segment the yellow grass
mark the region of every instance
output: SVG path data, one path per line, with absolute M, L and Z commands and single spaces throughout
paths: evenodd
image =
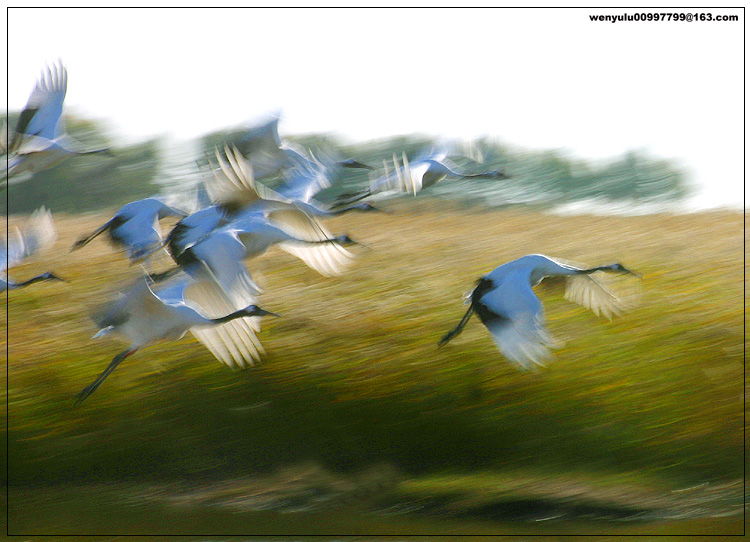
M 743 367 L 743 214 L 734 212 L 629 217 L 557 216 L 538 211 L 461 209 L 439 200 L 422 199 L 385 205 L 394 214 L 350 214 L 328 222 L 331 231 L 347 234 L 371 248 L 353 247 L 358 257 L 352 269 L 342 277 L 324 278 L 277 248 L 246 264 L 264 291 L 259 305 L 284 317 L 265 320 L 260 337 L 268 353 L 262 363 L 242 373 L 223 368 L 190 334 L 179 342 L 158 344 L 129 358 L 86 403 L 74 410 L 72 400 L 124 346 L 110 339 L 90 340 L 95 330 L 87 313 L 140 272 L 101 238 L 70 254 L 72 242 L 105 221 L 109 215 L 55 215 L 60 238 L 53 250 L 10 272 L 18 279 L 50 269 L 70 282 L 41 284 L 9 293 L 8 330 L 11 451 L 20 473 L 42 466 L 53 476 L 64 476 L 58 457 L 85 452 L 92 465 L 99 465 L 122 444 L 133 457 L 133 465 L 155 460 L 154 449 L 169 455 L 185 449 L 184 464 L 209 471 L 220 463 L 216 450 L 224 444 L 247 446 L 246 469 L 273 466 L 275 454 L 289 446 L 292 459 L 314 458 L 340 467 L 382 460 L 409 469 L 506 465 L 538 460 L 615 469 L 647 468 L 666 475 L 731 477 L 741 472 Z M 502 358 L 478 320 L 472 320 L 461 335 L 439 350 L 436 343 L 463 315 L 462 297 L 480 276 L 503 263 L 529 253 L 540 253 L 589 264 L 619 262 L 643 274 L 639 309 L 609 323 L 564 300 L 560 292 L 542 291 L 551 333 L 566 342 L 546 371 L 521 373 Z M 170 264 L 166 257 L 152 266 L 162 270 Z

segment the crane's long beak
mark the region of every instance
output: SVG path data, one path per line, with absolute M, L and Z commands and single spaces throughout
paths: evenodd
M 352 239 L 347 235 L 343 235 L 333 240 L 342 246 L 352 246 L 350 245 L 360 246 L 366 249 L 372 249 L 369 245 Z
M 632 275 L 636 277 L 636 278 L 643 279 L 643 275 L 639 273 L 623 267 L 623 270 L 627 273 Z

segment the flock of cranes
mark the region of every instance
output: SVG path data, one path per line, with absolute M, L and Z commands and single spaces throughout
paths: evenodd
M 446 177 L 506 179 L 505 173 L 496 170 L 478 174 L 463 174 L 449 161 L 446 149 L 432 149 L 412 158 L 394 156 L 392 164 L 362 192 L 343 194 L 328 205 L 316 197 L 348 168 L 375 169 L 352 159 L 339 160 L 304 149 L 280 139 L 276 119 L 251 129 L 240 140 L 215 151 L 204 183 L 199 187 L 197 208 L 192 212 L 170 206 L 156 196 L 131 202 L 120 208 L 107 222 L 74 243 L 72 250 L 83 249 L 92 239 L 104 234 L 133 264 L 146 262 L 155 254 L 166 250 L 175 267 L 159 272 L 145 272 L 93 317 L 100 330 L 95 337 L 115 331 L 129 340 L 128 348 L 116 355 L 104 371 L 77 395 L 76 404 L 90 396 L 123 360 L 151 342 L 179 339 L 190 331 L 215 357 L 232 368 L 253 364 L 264 352 L 258 337 L 262 317 L 278 315 L 257 306 L 262 289 L 255 283 L 245 262 L 277 245 L 325 277 L 344 274 L 356 257 L 350 248 L 360 244 L 345 235 L 332 233 L 322 224 L 325 218 L 348 212 L 379 212 L 371 202 L 401 194 L 416 194 Z M 480 278 L 467 300 L 469 308 L 457 327 L 440 339 L 440 347 L 458 335 L 475 312 L 502 353 L 509 360 L 526 369 L 543 364 L 556 344 L 546 329 L 542 305 L 532 288 L 547 277 L 565 277 L 568 281 L 567 298 L 609 318 L 628 309 L 627 304 L 595 278 L 600 273 L 636 274 L 619 264 L 592 267 L 578 266 L 534 253 L 505 264 Z M 36 84 L 9 144 L 5 144 L 9 176 L 46 169 L 75 154 L 109 152 L 105 149 L 84 150 L 63 132 L 61 114 L 68 78 L 64 66 L 51 67 Z M 41 280 L 63 280 L 49 272 L 18 283 L 7 276 L 6 269 L 54 243 L 56 236 L 50 213 L 41 209 L 2 244 L 2 290 L 19 288 Z M 164 238 L 158 221 L 173 216 L 180 220 Z M 272 188 L 265 181 L 282 178 Z

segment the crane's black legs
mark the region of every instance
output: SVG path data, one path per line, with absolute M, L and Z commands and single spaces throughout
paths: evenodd
M 96 390 L 116 367 L 126 358 L 136 352 L 137 348 L 128 349 L 116 355 L 104 371 L 89 385 L 76 395 L 75 405 L 79 404 L 96 391 Z
M 446 334 L 441 339 L 438 344 L 439 347 L 444 345 L 457 335 L 461 333 L 463 329 L 469 320 L 474 311 L 474 305 L 472 302 L 468 310 L 462 318 L 458 325 L 452 330 Z
M 496 287 L 492 280 L 486 277 L 482 277 L 477 281 L 477 285 L 471 293 L 470 298 L 470 305 L 467 311 L 455 329 L 446 334 L 438 343 L 439 347 L 444 345 L 461 332 L 474 312 L 477 312 L 478 316 L 486 326 L 487 318 L 496 318 L 500 316 L 493 313 L 486 308 L 480 301 L 483 296 L 489 291 Z
M 112 219 L 101 226 L 89 235 L 81 238 L 76 241 L 71 248 L 71 252 L 72 251 L 79 249 L 87 244 L 99 235 L 108 229 L 112 226 Z

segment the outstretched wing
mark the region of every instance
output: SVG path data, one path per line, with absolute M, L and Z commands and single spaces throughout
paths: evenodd
M 286 180 L 280 185 L 276 187 L 276 191 L 286 198 L 294 201 L 309 202 L 320 192 L 331 186 L 328 168 L 321 162 L 314 158 L 308 159 L 306 163 L 301 163 L 287 170 L 286 175 Z
M 253 365 L 255 361 L 259 360 L 264 351 L 256 333 L 260 331 L 260 317 L 244 317 L 217 326 L 195 327 L 191 328 L 191 333 L 221 362 L 232 368 Z M 241 307 L 231 301 L 216 284 L 204 281 L 190 283 L 185 292 L 185 302 L 191 305 L 202 314 L 209 318 L 215 318 L 227 315 L 250 304 L 254 304 L 255 299 Z
M 636 304 L 636 291 L 627 291 L 621 281 L 625 277 L 618 277 L 600 272 L 590 275 L 576 275 L 567 278 L 565 298 L 579 304 L 592 311 L 598 316 L 603 316 L 611 320 L 615 316 L 620 316 L 625 312 L 632 310 Z
M 5 250 L 5 268 L 11 267 L 18 264 L 24 259 L 51 246 L 57 238 L 57 233 L 50 212 L 43 207 L 34 212 L 21 230 L 17 228 L 12 236 L 7 240 Z
M 598 316 L 603 316 L 611 320 L 615 316 L 619 316 L 635 307 L 637 303 L 638 291 L 637 282 L 632 281 L 632 275 L 621 275 L 598 271 L 593 273 L 544 278 L 542 284 L 555 283 L 565 281 L 565 298 L 570 301 L 579 304 L 593 312 Z M 581 270 L 589 269 L 591 267 L 578 262 L 544 256 L 553 262 L 565 268 Z
M 543 306 L 526 280 L 515 280 L 510 274 L 505 280 L 477 299 L 474 303 L 476 313 L 487 328 L 497 347 L 506 358 L 524 369 L 531 369 L 536 365 L 543 366 L 545 362 L 552 358 L 550 348 L 556 346 L 556 342 L 546 329 Z
M 545 277 L 541 283 L 542 288 L 565 286 L 565 298 L 570 301 L 579 304 L 593 312 L 598 316 L 603 316 L 611 320 L 613 316 L 619 316 L 635 307 L 637 303 L 638 291 L 637 283 L 632 280 L 632 275 L 623 275 L 598 271 L 588 274 L 563 274 Z M 543 256 L 545 258 L 571 272 L 590 269 L 591 267 L 581 263 L 555 257 Z
M 423 179 L 429 167 L 429 163 L 419 161 L 419 162 L 410 163 L 405 153 L 402 153 L 401 161 L 394 153 L 392 161 L 393 170 L 390 169 L 390 165 L 384 161 L 384 175 L 372 182 L 369 190 L 372 195 L 380 194 L 386 196 L 400 194 L 408 194 L 415 195 L 422 190 Z
M 238 308 L 243 308 L 253 303 L 255 297 L 261 290 L 253 281 L 243 262 L 246 255 L 245 247 L 233 230 L 220 230 L 213 233 L 191 248 L 191 254 L 195 262 L 187 266 L 186 270 L 194 279 L 212 281 L 227 295 Z
M 330 231 L 318 220 L 292 206 L 284 208 L 279 208 L 267 214 L 269 222 L 296 238 L 301 240 L 315 243 L 284 242 L 279 244 L 280 248 L 304 261 L 304 263 L 324 276 L 338 276 L 345 272 L 354 262 L 355 256 L 348 250 L 336 242 L 321 242 L 333 237 Z
M 251 164 L 257 178 L 265 178 L 277 174 L 287 163 L 285 155 L 281 148 L 282 144 L 278 131 L 279 116 L 275 115 L 269 120 L 248 130 L 243 137 L 234 143 L 242 154 Z
M 214 170 L 214 176 L 212 181 L 206 183 L 206 188 L 212 201 L 221 204 L 240 208 L 251 204 L 260 198 L 254 178 L 253 169 L 249 162 L 243 158 L 238 149 L 225 146 L 223 155 L 217 148 L 215 154 L 219 168 Z
M 90 315 L 101 331 L 98 335 L 112 328 L 122 325 L 133 317 L 147 322 L 152 322 L 170 318 L 170 314 L 165 305 L 165 301 L 157 296 L 152 290 L 147 277 L 141 276 L 117 294 L 113 300 L 106 303 Z M 165 287 L 165 299 L 171 299 L 178 296 L 173 291 L 168 292 Z
M 10 151 L 16 151 L 25 138 L 31 136 L 44 138 L 50 140 L 57 138 L 62 132 L 60 119 L 62 114 L 63 104 L 67 88 L 67 71 L 61 63 L 47 69 L 35 86 L 24 109 L 20 115 L 13 139 L 10 145 Z

